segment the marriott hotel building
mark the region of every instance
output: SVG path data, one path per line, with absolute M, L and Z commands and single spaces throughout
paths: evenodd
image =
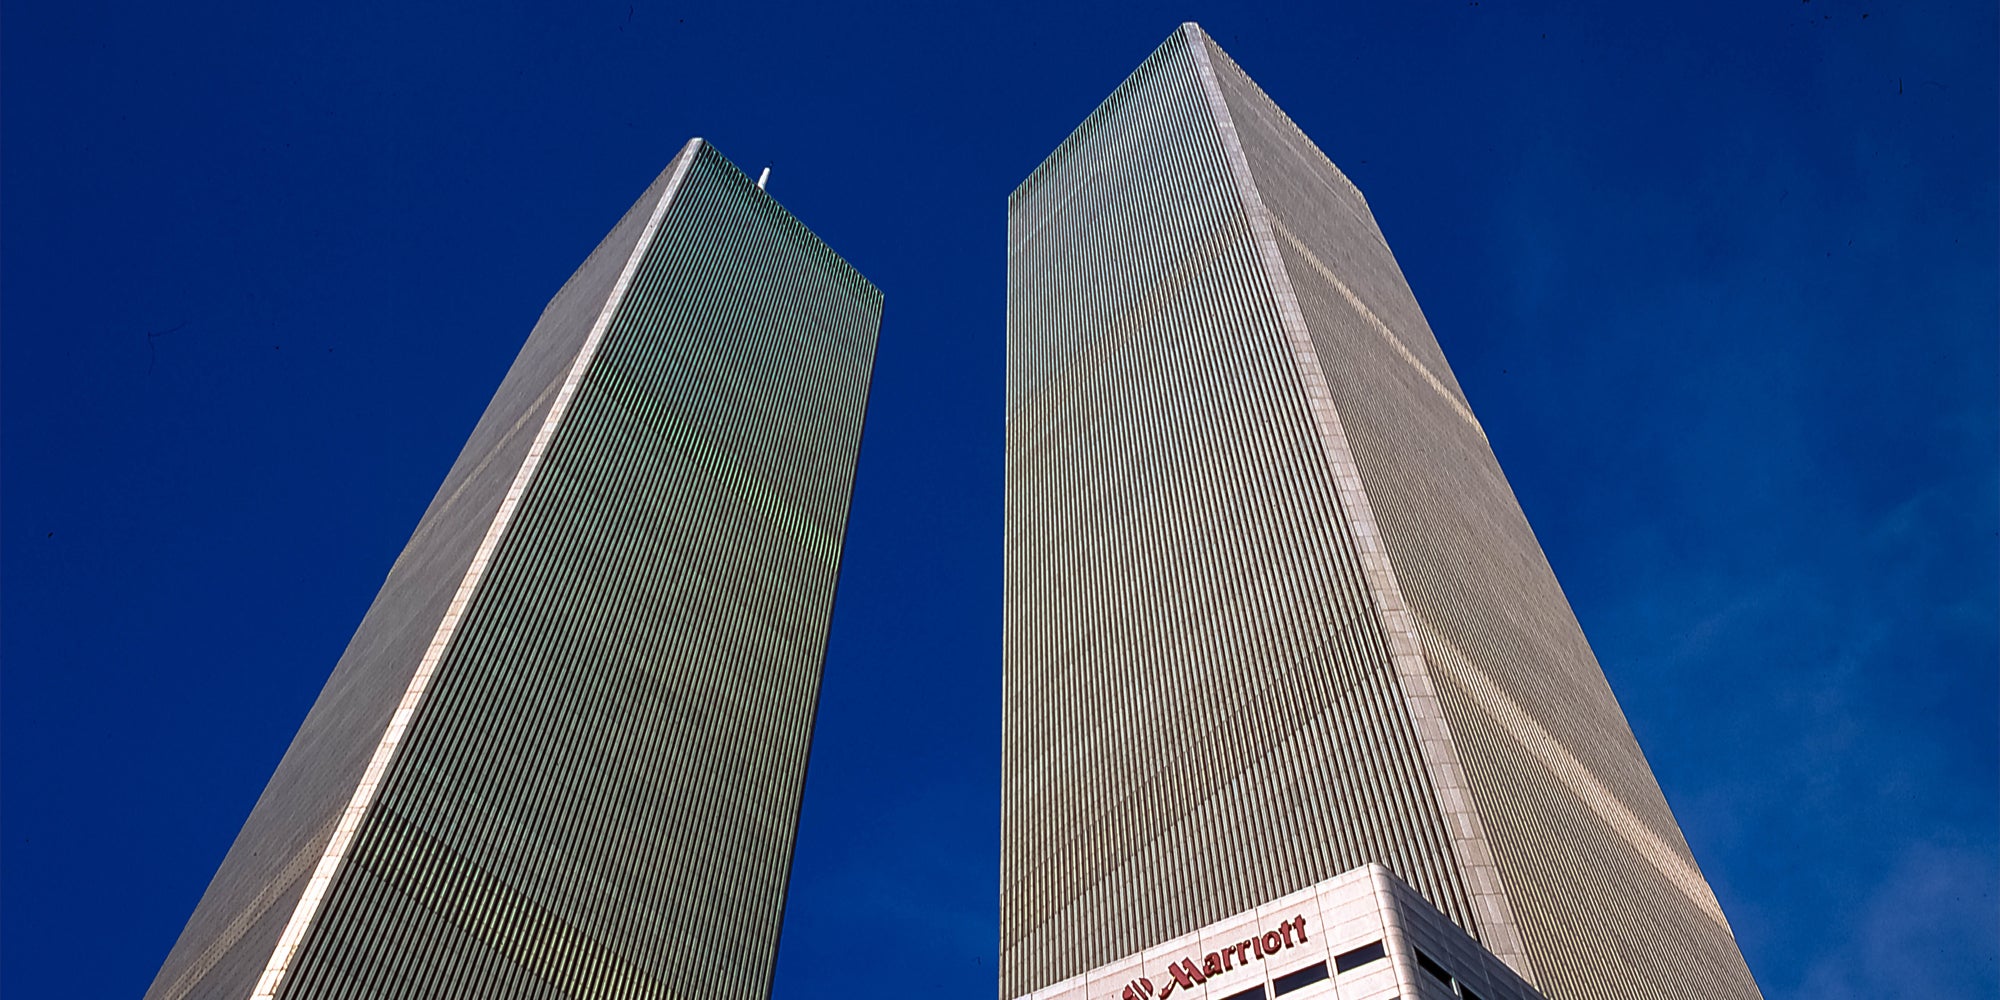
M 1569 1000 L 1710 1000 L 1759 996 L 1717 900 L 1700 872 L 1478 422 L 1360 192 L 1211 39 L 1191 23 L 1173 34 L 1009 197 L 1000 996 L 1056 1000 L 1458 997 Z

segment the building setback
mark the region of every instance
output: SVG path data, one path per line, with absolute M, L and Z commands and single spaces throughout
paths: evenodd
M 1024 994 L 1371 862 L 1380 863 L 1552 1000 L 1758 997 L 1736 944 L 1474 415 L 1360 193 L 1211 39 L 1191 23 L 1170 37 L 1010 197 L 1007 343 L 1003 774 L 1000 995 Z
M 880 292 L 711 147 L 692 139 L 550 302 L 414 533 L 148 993 L 149 1000 L 350 997 L 765 997 L 769 989 L 882 304 Z

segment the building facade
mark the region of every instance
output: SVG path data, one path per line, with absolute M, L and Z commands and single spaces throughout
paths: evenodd
M 1000 995 L 1018 996 L 1370 862 L 1382 865 L 1553 1000 L 1757 997 L 1739 950 L 1474 415 L 1360 193 L 1213 41 L 1189 24 L 1168 38 L 1009 198 Z
M 551 301 L 418 526 L 148 993 L 149 1000 L 347 997 L 764 997 L 769 990 L 882 305 L 880 292 L 710 146 L 691 140 Z

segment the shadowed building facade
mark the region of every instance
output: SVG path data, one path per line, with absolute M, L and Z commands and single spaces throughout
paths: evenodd
M 769 990 L 881 311 L 882 294 L 709 145 L 691 140 L 550 302 L 414 533 L 148 993 L 149 1000 L 341 997 L 764 997 Z
M 1757 997 L 1740 952 L 1471 409 L 1359 191 L 1196 25 L 1169 37 L 1010 197 L 1007 343 L 1003 782 L 1000 995 L 1018 996 L 1372 862 L 1384 865 L 1489 951 L 1554 1000 Z

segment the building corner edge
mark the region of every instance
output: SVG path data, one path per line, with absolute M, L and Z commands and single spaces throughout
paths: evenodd
M 463 618 L 591 364 L 596 352 L 692 163 L 707 143 L 698 136 L 687 141 L 666 169 L 672 172 L 619 276 L 579 350 L 539 430 L 465 572 L 355 790 L 328 839 L 300 897 L 250 995 L 251 1000 L 274 1000 L 317 917 L 332 885 L 421 706 L 429 683 Z
M 1287 271 L 1267 209 L 1261 199 L 1213 65 L 1206 33 L 1192 21 L 1181 24 L 1234 184 L 1250 228 L 1260 266 L 1269 287 L 1327 465 L 1342 516 L 1358 552 L 1378 622 L 1382 626 L 1427 777 L 1431 784 L 1477 927 L 1468 928 L 1487 949 L 1530 983 L 1538 985 L 1481 819 L 1465 782 L 1463 767 L 1410 612 L 1385 549 L 1350 446 Z

